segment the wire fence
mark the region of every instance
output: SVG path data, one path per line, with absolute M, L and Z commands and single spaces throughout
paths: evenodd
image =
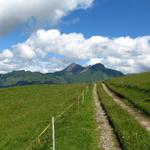
M 88 85 L 85 90 L 82 91 L 81 94 L 76 97 L 74 102 L 71 103 L 66 109 L 56 116 L 53 118 L 55 118 L 54 121 L 56 121 L 60 118 L 66 113 L 77 103 L 77 110 L 79 114 L 80 112 L 80 106 L 81 108 L 84 104 L 85 100 L 85 95 L 88 93 L 89 89 L 89 85 Z M 45 134 L 47 130 L 52 128 L 52 126 L 51 121 L 38 135 L 27 147 L 27 148 L 24 149 L 27 150 L 32 150 L 33 146 L 34 148 L 35 143 L 41 144 L 41 137 Z M 54 148 L 52 147 L 51 147 L 52 149 Z

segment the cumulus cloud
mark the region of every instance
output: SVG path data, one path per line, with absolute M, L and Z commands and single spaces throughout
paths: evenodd
M 24 69 L 25 70 L 45 72 L 51 72 L 56 71 L 62 69 L 66 66 L 73 62 L 81 62 L 89 65 L 97 63 L 102 63 L 110 68 L 119 70 L 125 73 L 131 73 L 145 71 L 150 71 L 150 36 L 144 36 L 135 38 L 127 37 L 110 38 L 101 36 L 93 36 L 89 38 L 85 38 L 83 34 L 79 33 L 74 33 L 66 34 L 54 29 L 52 30 L 45 30 L 41 29 L 31 35 L 25 42 L 14 45 L 8 50 L 3 50 L 0 54 L 0 72 L 6 72 L 14 70 L 20 70 Z
M 2 34 L 6 33 L 10 31 L 18 25 L 23 24 L 28 22 L 32 22 L 33 25 L 34 23 L 35 22 L 50 22 L 51 24 L 55 24 L 60 21 L 60 19 L 68 14 L 68 13 L 77 9 L 85 9 L 91 6 L 94 0 L 0 0 L 0 34 Z
M 102 59 L 101 61 L 101 58 L 91 58 L 87 63 L 87 65 L 93 65 L 99 63 L 101 63 Z
M 0 53 L 0 61 L 7 60 L 13 57 L 13 54 L 10 50 L 6 49 L 5 51 L 4 49 L 2 53 Z

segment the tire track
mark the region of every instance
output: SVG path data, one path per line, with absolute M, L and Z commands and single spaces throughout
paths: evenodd
M 102 82 L 102 86 L 106 93 L 111 97 L 112 97 L 113 100 L 120 106 L 125 110 L 137 120 L 146 130 L 150 132 L 150 117 L 149 117 L 145 115 L 136 108 L 128 105 L 128 104 L 122 101 L 125 99 L 118 97 L 120 96 L 118 96 L 113 92 L 103 83 Z
M 98 130 L 100 138 L 99 139 L 99 148 L 101 145 L 103 149 L 106 150 L 121 150 L 119 143 L 117 140 L 117 138 L 113 131 L 113 129 L 109 123 L 108 119 L 105 112 L 102 107 L 97 93 L 97 86 L 98 85 L 94 84 L 93 93 L 93 97 L 95 102 L 96 110 L 96 119 L 98 126 Z

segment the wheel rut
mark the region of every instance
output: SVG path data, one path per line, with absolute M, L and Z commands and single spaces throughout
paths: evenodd
M 97 86 L 98 85 L 94 84 L 93 91 L 93 98 L 95 103 L 96 111 L 96 119 L 98 127 L 99 137 L 99 148 L 101 145 L 103 149 L 106 150 L 121 150 L 120 145 L 114 132 L 113 129 L 109 123 L 107 116 L 101 105 L 101 103 L 98 96 L 97 91 Z
M 106 93 L 111 97 L 112 97 L 113 100 L 120 106 L 125 110 L 136 119 L 139 123 L 140 124 L 148 131 L 150 132 L 150 117 L 147 116 L 141 112 L 136 108 L 131 106 L 124 102 L 125 99 L 121 98 L 118 96 L 113 92 L 103 83 L 102 82 L 102 86 Z

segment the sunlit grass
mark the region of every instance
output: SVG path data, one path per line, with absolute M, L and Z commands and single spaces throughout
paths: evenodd
M 146 114 L 150 115 L 150 73 L 141 73 L 143 74 L 132 75 L 120 78 L 113 79 L 106 82 L 110 88 L 111 88 L 115 91 L 119 93 L 125 97 L 127 99 L 134 105 L 139 109 L 146 113 Z
M 115 130 L 115 131 L 117 134 L 124 149 L 129 150 L 149 150 L 150 146 L 150 142 L 149 141 L 150 137 L 150 133 L 147 131 L 142 127 L 139 124 L 128 112 L 124 110 L 115 102 L 113 100 L 104 90 L 100 84 L 98 86 L 98 90 L 99 96 L 104 107 Z

